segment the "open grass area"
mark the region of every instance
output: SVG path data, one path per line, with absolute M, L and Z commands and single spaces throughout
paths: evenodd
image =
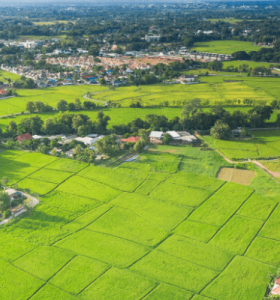
M 204 52 L 222 54 L 232 54 L 233 52 L 242 51 L 250 52 L 251 51 L 257 51 L 262 47 L 254 46 L 252 42 L 248 42 L 231 40 L 219 40 L 221 41 L 200 42 L 196 42 L 192 48 L 192 50 L 196 50 L 198 52 Z
M 199 147 L 162 145 L 151 147 L 139 156 L 139 162 L 124 163 L 114 168 L 97 167 L 68 159 L 59 159 L 43 155 L 10 150 L 0 153 L 1 170 L 12 177 L 21 187 L 41 194 L 40 203 L 28 212 L 0 227 L 0 299 L 25 300 L 46 300 L 139 299 L 245 300 L 249 299 L 262 300 L 270 279 L 268 275 L 280 266 L 280 237 L 278 228 L 280 224 L 279 184 L 253 165 L 246 164 L 247 168 L 256 174 L 248 186 L 216 179 L 217 171 L 222 167 L 233 167 L 214 151 L 204 151 Z

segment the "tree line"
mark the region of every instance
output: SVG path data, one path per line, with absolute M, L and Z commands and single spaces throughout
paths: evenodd
M 65 134 L 76 134 L 80 136 L 85 136 L 90 133 L 105 134 L 116 134 L 123 135 L 127 133 L 132 134 L 137 134 L 140 129 L 165 131 L 172 130 L 210 130 L 218 121 L 228 125 L 230 129 L 234 129 L 238 127 L 245 127 L 258 128 L 266 126 L 266 123 L 270 118 L 275 108 L 279 107 L 279 103 L 275 100 L 272 105 L 256 106 L 246 112 L 240 110 L 236 110 L 232 113 L 228 112 L 221 106 L 214 106 L 208 111 L 204 111 L 200 99 L 193 99 L 184 106 L 180 117 L 176 117 L 169 119 L 163 115 L 147 114 L 145 119 L 137 118 L 125 124 L 114 125 L 110 128 L 107 127 L 111 117 L 104 115 L 103 111 L 98 112 L 96 120 L 92 121 L 89 116 L 82 114 L 74 114 L 68 111 L 61 111 L 52 118 L 48 118 L 44 122 L 38 115 L 23 119 L 17 124 L 14 120 L 10 121 L 5 130 L 0 132 L 2 137 L 7 138 L 13 138 L 20 134 L 27 132 L 31 134 L 42 134 L 46 135 Z M 278 114 L 275 125 L 280 127 L 280 114 Z

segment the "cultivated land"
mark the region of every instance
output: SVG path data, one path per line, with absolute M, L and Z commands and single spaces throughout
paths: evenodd
M 266 158 L 275 158 L 280 157 L 280 130 L 264 130 L 262 131 L 251 131 L 253 138 L 240 139 L 222 140 L 214 139 L 210 136 L 206 136 L 204 137 L 206 141 L 221 152 L 227 157 L 231 159 L 249 159 L 259 158 L 257 159 Z
M 222 41 L 201 42 L 199 42 L 195 43 L 191 50 L 195 50 L 199 52 L 204 52 L 222 54 L 231 54 L 238 51 L 244 51 L 248 52 L 253 51 L 257 51 L 261 48 L 258 46 L 254 46 L 252 42 L 248 42 L 229 40 L 224 40 Z
M 233 167 L 214 151 L 202 151 L 199 147 L 153 146 L 142 155 L 139 161 L 109 168 L 98 167 L 72 160 L 56 158 L 40 154 L 8 150 L 0 153 L 0 178 L 7 176 L 19 185 L 41 195 L 40 204 L 30 212 L 0 228 L 0 273 L 0 299 L 24 300 L 59 299 L 67 300 L 82 299 L 173 299 L 262 300 L 270 280 L 268 275 L 276 271 L 280 264 L 279 206 L 277 197 L 263 197 L 270 188 L 275 191 L 278 184 L 262 171 L 257 171 L 248 187 L 214 178 L 221 167 Z

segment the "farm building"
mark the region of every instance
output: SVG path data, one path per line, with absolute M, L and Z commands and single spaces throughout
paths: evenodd
M 179 131 L 177 132 L 180 136 L 180 140 L 184 143 L 191 143 L 196 141 L 197 140 L 196 136 L 193 135 L 188 132 L 184 131 Z
M 174 140 L 180 140 L 181 136 L 175 131 L 167 131 L 166 133 L 170 135 L 173 139 Z
M 22 197 L 22 193 L 13 189 L 8 189 L 4 191 L 9 195 L 9 196 L 11 200 L 12 201 L 18 199 Z
M 15 138 L 17 141 L 21 142 L 25 140 L 29 140 L 33 138 L 32 137 L 29 133 L 25 133 L 25 134 L 20 135 Z
M 90 137 L 87 137 L 89 136 L 82 138 L 84 137 L 78 137 L 74 139 L 77 141 L 83 142 L 85 145 L 89 145 L 90 146 L 96 143 L 98 140 L 103 138 L 105 136 L 101 135 L 99 136 L 94 138 Z
M 162 143 L 163 134 L 165 134 L 161 131 L 151 131 L 149 138 L 149 140 L 150 142 L 155 144 Z
M 126 139 L 121 139 L 121 141 L 125 143 L 129 142 L 132 143 L 136 143 L 139 139 L 140 141 L 140 137 L 139 136 L 133 137 L 135 136 L 132 136 Z

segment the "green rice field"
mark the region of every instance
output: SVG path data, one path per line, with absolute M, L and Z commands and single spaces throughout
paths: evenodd
M 243 139 L 220 140 L 214 139 L 210 136 L 205 136 L 204 138 L 207 142 L 218 150 L 222 153 L 227 157 L 231 159 L 258 159 L 265 158 L 267 159 L 272 158 L 276 158 L 280 157 L 280 130 L 261 130 L 259 131 L 251 131 L 252 137 L 253 138 Z M 273 162 L 265 162 L 268 167 L 273 166 Z M 274 170 L 272 167 L 272 171 Z
M 9 183 L 17 182 L 19 187 L 40 195 L 40 203 L 30 211 L 0 227 L 0 299 L 45 300 L 139 299 L 150 300 L 156 299 L 233 300 L 262 300 L 270 281 L 269 274 L 275 273 L 280 264 L 280 237 L 278 228 L 280 224 L 280 211 L 277 198 L 268 198 L 255 187 L 259 185 L 265 188 L 276 183 L 266 174 L 255 177 L 249 187 L 216 179 L 219 168 L 232 166 L 214 151 L 201 151 L 200 147 L 180 146 L 152 146 L 149 150 L 141 154 L 138 162 L 125 163 L 108 168 L 95 166 L 69 159 L 57 158 L 41 154 L 9 150 L 0 152 L 0 178 L 6 176 L 11 179 Z
M 123 107 L 127 107 L 135 101 L 139 101 L 143 107 L 156 107 L 168 100 L 169 106 L 182 107 L 182 102 L 191 100 L 199 97 L 204 105 L 215 105 L 220 104 L 225 105 L 243 105 L 243 99 L 249 99 L 254 100 L 256 104 L 265 102 L 268 103 L 276 99 L 280 99 L 280 91 L 279 78 L 270 78 L 239 76 L 233 76 L 235 74 L 227 73 L 232 76 L 203 76 L 200 80 L 202 83 L 194 85 L 173 85 L 163 84 L 143 86 L 138 87 L 134 86 L 120 87 L 110 91 L 101 86 L 78 85 L 80 86 L 64 86 L 52 88 L 38 89 L 29 90 L 25 89 L 17 90 L 18 96 L 13 98 L 0 100 L 0 116 L 5 116 L 26 111 L 26 104 L 30 101 L 41 101 L 54 107 L 56 107 L 57 102 L 62 99 L 72 103 L 77 97 L 83 102 L 84 100 L 82 96 L 87 92 L 93 93 L 91 99 L 106 102 L 110 101 Z M 228 65 L 239 65 L 243 62 L 227 62 Z M 7 75 L 1 71 L 2 76 L 15 76 L 9 72 Z M 257 63 L 248 64 L 253 68 Z M 95 103 L 102 105 L 100 101 Z
M 193 47 L 192 46 L 192 50 L 196 50 L 198 52 L 205 52 L 221 54 L 230 54 L 230 55 L 234 52 L 240 51 L 244 51 L 248 52 L 253 51 L 257 51 L 262 47 L 256 46 L 254 46 L 252 42 L 239 41 L 229 40 L 224 40 L 220 41 L 200 42 L 195 43 Z

